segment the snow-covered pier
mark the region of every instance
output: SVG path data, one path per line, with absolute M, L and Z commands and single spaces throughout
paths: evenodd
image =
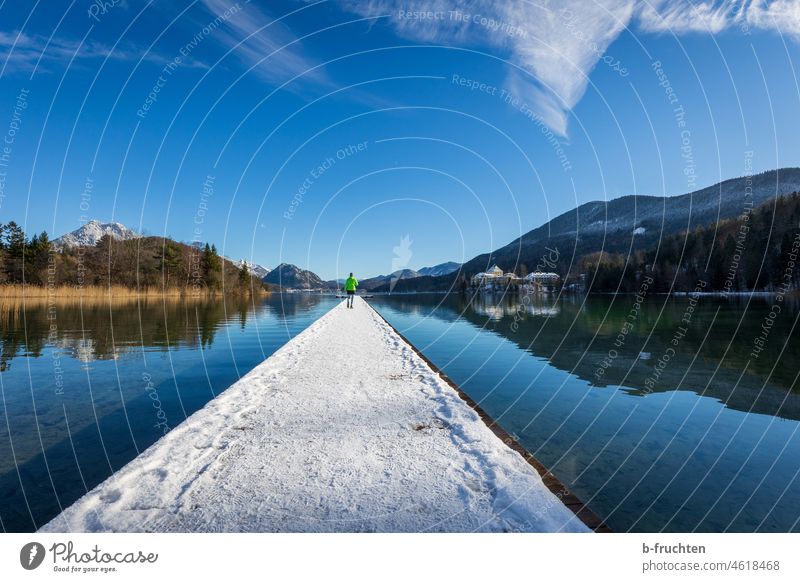
M 555 481 L 514 445 L 503 441 L 497 427 L 491 429 L 469 402 L 364 301 L 357 297 L 353 310 L 339 304 L 252 371 L 42 528 L 46 531 L 163 531 L 261 531 L 265 532 L 396 531 L 589 531 L 600 522 L 570 494 L 555 495 Z

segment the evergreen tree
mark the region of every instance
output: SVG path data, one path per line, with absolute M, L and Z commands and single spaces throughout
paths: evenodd
M 242 289 L 246 289 L 250 283 L 250 276 L 248 268 L 246 263 L 243 263 L 241 268 L 239 272 L 239 285 Z
M 210 246 L 206 243 L 203 251 L 202 264 L 203 275 L 207 287 L 211 289 L 218 289 L 221 283 L 222 263 L 214 245 Z
M 164 288 L 168 288 L 172 286 L 176 286 L 180 283 L 181 275 L 181 250 L 175 241 L 165 238 L 163 244 L 159 250 L 157 257 L 160 263 L 162 274 L 162 284 Z
M 33 284 L 39 284 L 43 285 L 47 283 L 47 272 L 49 256 L 51 245 L 47 233 L 43 231 L 40 235 L 34 235 L 30 241 L 26 246 L 26 251 L 24 257 L 24 263 L 26 282 Z
M 17 283 L 22 283 L 24 280 L 24 264 L 26 241 L 25 233 L 22 228 L 13 221 L 6 225 L 4 233 L 5 237 L 6 254 L 5 261 L 6 278 L 8 282 Z

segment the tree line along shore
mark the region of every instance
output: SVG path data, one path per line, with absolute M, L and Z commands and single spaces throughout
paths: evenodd
M 186 244 L 167 237 L 145 236 L 127 240 L 118 240 L 106 234 L 93 246 L 70 246 L 55 244 L 45 232 L 28 236 L 20 226 L 13 221 L 5 224 L 0 223 L 0 298 L 24 297 L 103 297 L 120 298 L 144 296 L 206 296 L 218 294 L 246 295 L 267 293 L 271 289 L 260 278 L 250 273 L 246 264 L 239 266 L 219 255 L 214 245 Z
M 372 289 L 376 292 L 464 291 L 482 263 L 499 265 L 504 271 L 525 274 L 535 258 L 548 251 L 548 244 L 559 246 L 559 258 L 553 268 L 567 289 L 578 288 L 590 293 L 635 293 L 644 279 L 653 282 L 648 286 L 651 293 L 690 293 L 702 282 L 703 291 L 730 294 L 750 292 L 787 293 L 800 289 L 800 269 L 794 267 L 800 252 L 800 193 L 785 194 L 758 206 L 745 202 L 735 217 L 674 231 L 646 244 L 634 233 L 615 232 L 600 236 L 573 236 L 566 248 L 564 240 L 543 240 L 518 248 L 512 261 L 490 254 L 474 259 L 452 274 L 404 279 Z M 45 232 L 28 237 L 16 223 L 0 224 L 0 297 L 96 296 L 100 297 L 179 296 L 206 296 L 218 294 L 258 294 L 270 291 L 269 285 L 248 271 L 246 263 L 239 266 L 219 255 L 214 245 L 186 244 L 164 237 L 150 236 L 120 241 L 106 234 L 93 246 L 54 245 Z

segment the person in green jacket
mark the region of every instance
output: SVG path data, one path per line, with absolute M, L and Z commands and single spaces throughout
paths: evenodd
M 354 278 L 352 271 L 345 283 L 345 289 L 347 296 L 347 308 L 352 308 L 353 306 L 354 295 L 359 282 Z

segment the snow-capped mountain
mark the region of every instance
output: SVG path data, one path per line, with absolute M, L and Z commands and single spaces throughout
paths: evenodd
M 129 240 L 141 237 L 141 235 L 119 223 L 114 222 L 108 223 L 102 223 L 97 220 L 92 220 L 79 228 L 54 240 L 53 244 L 58 247 L 95 246 L 104 235 L 108 235 L 117 240 Z
M 240 269 L 243 265 L 247 265 L 249 273 L 262 279 L 268 275 L 272 270 L 267 268 L 259 264 L 249 262 L 243 259 L 239 260 L 236 260 L 229 257 L 222 257 L 237 266 Z

